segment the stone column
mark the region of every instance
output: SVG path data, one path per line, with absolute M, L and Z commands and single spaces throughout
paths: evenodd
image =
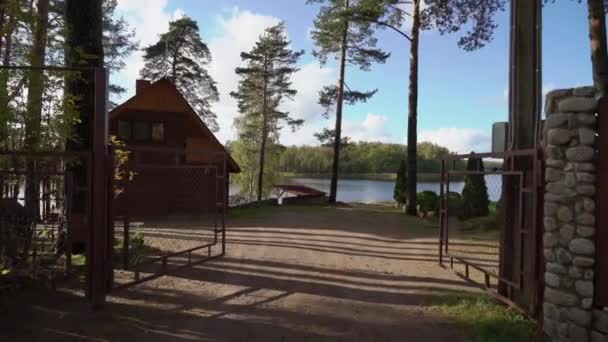
M 574 89 L 556 90 L 547 95 L 546 108 L 547 119 L 545 124 L 543 145 L 545 149 L 546 165 L 545 177 L 546 187 L 544 210 L 544 234 L 543 238 L 545 263 L 544 314 L 544 331 L 555 341 L 597 342 L 608 341 L 607 337 L 596 328 L 602 312 L 594 310 L 595 233 L 596 185 L 596 115 L 598 102 L 592 86 Z

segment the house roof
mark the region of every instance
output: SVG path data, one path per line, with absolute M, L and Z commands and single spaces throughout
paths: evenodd
M 115 108 L 109 114 L 109 118 L 114 119 L 127 110 L 149 110 L 157 112 L 167 111 L 168 112 L 182 112 L 187 114 L 195 121 L 202 132 L 215 144 L 219 147 L 227 154 L 230 171 L 237 173 L 241 171 L 239 166 L 230 155 L 223 144 L 217 139 L 213 133 L 207 126 L 178 89 L 173 82 L 168 79 L 164 78 L 153 83 L 143 89 L 139 90 L 137 94 Z M 178 101 L 174 103 L 167 101 L 166 96 L 155 96 L 160 91 L 170 91 Z M 147 101 L 142 101 L 145 97 Z

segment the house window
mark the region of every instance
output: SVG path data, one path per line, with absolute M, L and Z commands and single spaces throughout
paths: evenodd
M 132 139 L 131 135 L 132 131 L 131 130 L 131 124 L 129 121 L 119 120 L 118 123 L 118 135 L 120 139 L 124 141 L 128 141 Z
M 137 142 L 149 142 L 151 139 L 151 127 L 150 123 L 146 122 L 140 122 L 137 121 L 133 122 L 133 140 Z
M 164 124 L 162 123 L 153 123 L 151 126 L 151 138 L 152 142 L 160 143 L 164 142 L 165 139 L 164 134 Z
M 131 141 L 145 143 L 163 143 L 165 140 L 165 136 L 164 123 L 160 122 L 132 121 L 126 121 L 120 120 L 118 123 L 118 134 L 121 139 L 125 141 Z

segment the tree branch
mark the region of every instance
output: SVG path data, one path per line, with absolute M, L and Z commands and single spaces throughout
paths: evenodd
M 404 32 L 393 25 L 390 24 L 386 22 L 380 21 L 377 20 L 369 17 L 356 16 L 352 19 L 357 20 L 371 22 L 381 26 L 387 27 L 393 30 L 411 42 L 412 40 L 409 35 Z

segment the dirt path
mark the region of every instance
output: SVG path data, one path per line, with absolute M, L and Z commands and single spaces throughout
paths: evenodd
M 464 333 L 448 322 L 441 320 L 426 309 L 428 304 L 439 297 L 458 291 L 472 291 L 460 279 L 437 265 L 436 232 L 432 226 L 421 227 L 419 221 L 409 219 L 400 214 L 344 209 L 317 208 L 313 210 L 296 210 L 278 209 L 260 217 L 229 219 L 227 256 L 113 295 L 106 310 L 101 313 L 90 313 L 80 299 L 68 293 L 58 294 L 31 293 L 26 300 L 34 304 L 29 306 L 6 303 L 0 313 L 0 340 L 89 341 L 429 341 L 464 341 Z

